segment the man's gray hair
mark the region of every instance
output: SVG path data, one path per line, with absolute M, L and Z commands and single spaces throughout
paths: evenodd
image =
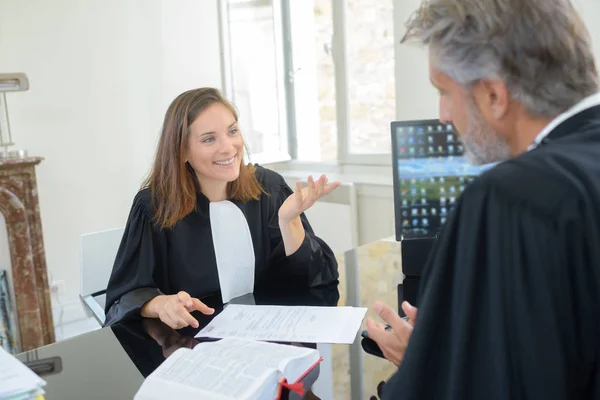
M 588 31 L 570 0 L 423 0 L 420 7 L 407 22 L 407 32 L 402 41 L 416 39 L 432 48 L 436 67 L 466 89 L 482 79 L 500 79 L 506 84 L 512 98 L 522 104 L 531 116 L 552 118 L 565 111 L 584 98 L 599 91 L 599 81 Z

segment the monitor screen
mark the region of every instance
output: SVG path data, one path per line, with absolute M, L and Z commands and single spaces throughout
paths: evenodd
M 426 237 L 435 237 L 445 222 L 458 197 L 469 183 L 477 176 L 492 165 L 476 167 L 469 164 L 463 156 L 463 147 L 452 125 L 433 120 L 397 121 L 391 123 L 392 142 L 393 150 L 396 239 Z

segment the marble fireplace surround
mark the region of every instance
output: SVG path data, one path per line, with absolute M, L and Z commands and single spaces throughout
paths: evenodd
M 21 350 L 25 351 L 55 342 L 54 329 L 51 310 L 50 293 L 45 257 L 42 227 L 40 217 L 35 168 L 43 159 L 39 156 L 19 159 L 0 159 L 0 212 L 4 217 L 6 224 L 13 278 L 12 286 L 15 294 L 17 317 L 19 326 Z

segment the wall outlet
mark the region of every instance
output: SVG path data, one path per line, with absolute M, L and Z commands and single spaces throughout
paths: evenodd
M 51 289 L 51 293 L 57 295 L 63 295 L 66 291 L 66 284 L 64 280 L 56 280 L 52 282 L 50 289 Z

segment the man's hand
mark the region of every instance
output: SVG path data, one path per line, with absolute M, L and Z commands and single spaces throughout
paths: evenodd
M 408 321 L 400 317 L 397 312 L 387 305 L 378 302 L 372 307 L 378 316 L 390 326 L 392 330 L 386 330 L 383 324 L 374 322 L 370 317 L 367 321 L 368 336 L 378 344 L 386 358 L 397 366 L 401 365 L 417 316 L 417 309 L 405 301 L 402 304 L 402 308 L 408 318 Z

